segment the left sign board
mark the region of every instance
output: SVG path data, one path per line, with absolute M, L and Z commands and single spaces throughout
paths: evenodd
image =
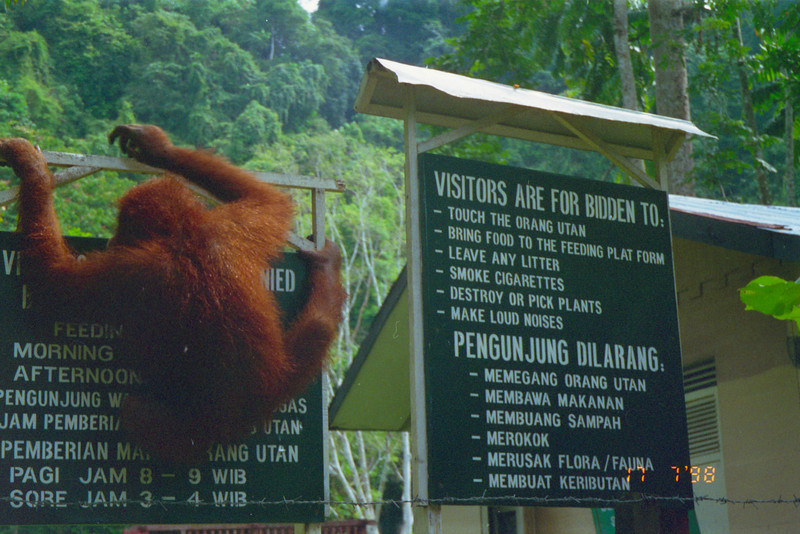
M 26 293 L 20 278 L 19 243 L 16 234 L 0 233 L 0 301 L 4 304 L 0 319 L 0 515 L 3 524 L 168 523 L 316 522 L 324 520 L 323 400 L 321 383 L 317 381 L 305 393 L 284 405 L 271 419 L 240 444 L 212 446 L 206 462 L 193 466 L 172 465 L 155 461 L 125 439 L 119 429 L 119 405 L 125 394 L 140 385 L 139 377 L 119 351 L 119 326 L 105 323 L 75 323 L 65 316 L 35 323 L 23 305 Z M 264 280 L 281 281 L 273 290 L 288 317 L 297 312 L 304 297 L 304 264 L 296 255 L 289 252 Z M 70 239 L 70 243 L 78 252 L 104 247 L 104 241 L 96 239 Z

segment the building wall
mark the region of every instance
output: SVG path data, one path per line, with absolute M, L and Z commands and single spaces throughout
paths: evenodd
M 487 529 L 486 510 L 478 506 L 441 506 L 441 518 L 442 532 L 446 533 L 485 534 Z
M 800 274 L 800 265 L 741 253 L 676 238 L 674 244 L 679 316 L 684 367 L 714 357 L 717 373 L 717 388 L 726 495 L 728 499 L 740 501 L 791 498 L 800 494 L 800 391 L 797 370 L 789 358 L 786 342 L 790 324 L 755 312 L 746 312 L 739 298 L 739 290 L 755 277 L 767 274 L 795 280 Z M 791 533 L 800 528 L 800 508 L 789 504 L 731 504 L 727 506 L 730 533 Z
M 529 531 L 538 534 L 560 534 L 564 533 L 579 534 L 596 534 L 591 509 L 587 508 L 537 508 L 535 511 L 535 528 Z

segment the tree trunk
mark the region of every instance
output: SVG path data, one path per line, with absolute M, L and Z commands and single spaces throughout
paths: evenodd
M 627 0 L 614 0 L 613 7 L 613 23 L 614 43 L 622 97 L 622 104 L 625 108 L 638 111 L 639 109 L 637 92 L 628 38 L 628 17 Z M 645 172 L 645 164 L 643 160 L 634 160 L 635 165 Z
M 742 108 L 744 115 L 745 123 L 750 131 L 750 139 L 748 144 L 755 159 L 755 174 L 759 191 L 760 203 L 766 205 L 771 204 L 771 197 L 768 186 L 767 174 L 764 165 L 765 160 L 762 142 L 758 141 L 759 133 L 758 125 L 756 121 L 748 75 L 744 65 L 744 57 L 737 57 L 737 69 L 742 99 Z M 743 49 L 743 45 L 740 22 L 737 17 L 733 30 L 733 36 L 739 46 L 739 50 Z
M 635 80 L 633 70 L 628 37 L 628 19 L 627 0 L 614 0 L 613 6 L 614 10 L 613 27 L 615 51 L 620 79 L 623 107 L 633 110 L 639 110 Z
M 682 13 L 680 0 L 651 0 L 648 4 L 648 12 L 655 70 L 655 84 L 656 110 L 658 114 L 680 119 L 691 120 L 684 50 Z M 666 164 L 670 192 L 687 195 L 694 195 L 694 182 L 690 175 L 693 165 L 691 144 L 686 142 L 671 161 Z
M 784 133 L 785 155 L 784 185 L 788 206 L 797 206 L 794 177 L 794 158 L 793 125 L 794 121 L 792 97 L 790 85 L 788 83 L 785 88 L 785 106 L 784 111 L 785 115 L 784 119 L 785 129 Z

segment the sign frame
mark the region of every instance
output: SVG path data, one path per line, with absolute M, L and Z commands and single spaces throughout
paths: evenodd
M 467 504 L 517 505 L 541 502 L 549 505 L 586 506 L 611 503 L 631 492 L 678 501 L 692 500 L 692 489 L 687 477 L 677 477 L 671 466 L 688 465 L 689 460 L 667 195 L 661 191 L 593 181 L 424 153 L 419 156 L 425 387 L 427 435 L 437 437 L 427 443 L 430 500 Z M 504 443 L 509 435 L 520 443 Z

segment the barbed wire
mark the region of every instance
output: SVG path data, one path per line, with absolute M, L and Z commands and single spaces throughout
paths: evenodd
M 187 507 L 191 508 L 210 507 L 237 507 L 254 506 L 259 507 L 326 506 L 374 507 L 387 505 L 401 507 L 409 503 L 413 506 L 470 505 L 485 505 L 514 503 L 520 506 L 536 506 L 613 507 L 617 505 L 648 504 L 687 505 L 707 502 L 723 505 L 757 506 L 762 505 L 792 505 L 800 508 L 800 497 L 796 496 L 789 498 L 780 497 L 768 499 L 736 499 L 707 496 L 679 497 L 639 494 L 616 498 L 582 497 L 525 497 L 512 495 L 496 496 L 450 497 L 424 500 L 418 497 L 407 499 L 381 499 L 369 501 L 357 501 L 329 499 L 325 500 L 315 499 L 285 498 L 278 500 L 215 500 L 211 501 L 166 499 L 122 499 L 99 502 L 80 501 L 62 502 L 49 499 L 32 500 L 21 497 L 0 497 L 0 502 L 4 502 L 15 508 L 60 508 L 79 507 L 83 509 L 140 506 L 144 508 L 154 508 Z

